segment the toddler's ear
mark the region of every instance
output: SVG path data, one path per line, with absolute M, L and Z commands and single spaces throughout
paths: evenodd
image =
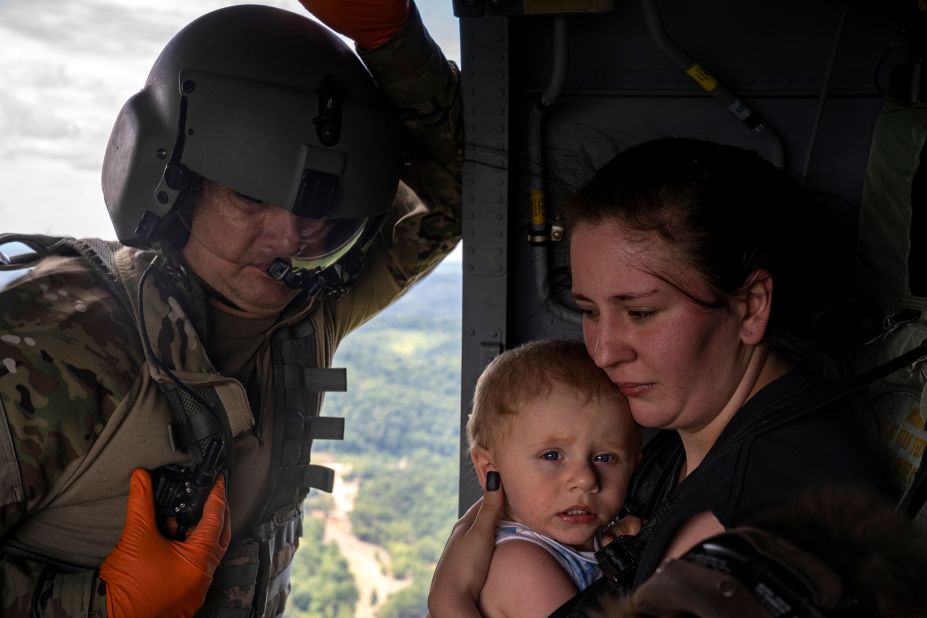
M 488 471 L 496 470 L 493 457 L 490 451 L 481 447 L 472 447 L 470 451 L 471 459 L 479 481 L 480 485 L 485 488 L 486 482 L 486 475 Z

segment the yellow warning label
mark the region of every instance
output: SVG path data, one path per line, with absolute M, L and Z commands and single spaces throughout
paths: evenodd
M 686 70 L 686 73 L 702 87 L 706 91 L 711 92 L 717 85 L 717 80 L 709 71 L 696 62 L 690 68 Z
M 879 413 L 879 422 L 884 428 L 881 437 L 882 446 L 886 448 L 892 472 L 899 487 L 904 488 L 910 485 L 916 473 L 924 451 L 927 446 L 927 432 L 923 429 L 924 423 L 919 406 L 913 406 L 908 410 L 903 404 L 897 407 L 893 406 L 887 410 Z
M 546 222 L 546 218 L 544 204 L 544 195 L 543 191 L 534 189 L 530 191 L 531 213 L 531 225 L 544 225 Z

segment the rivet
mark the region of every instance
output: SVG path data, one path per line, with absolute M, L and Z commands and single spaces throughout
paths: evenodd
M 165 149 L 163 148 L 158 148 L 156 152 L 156 155 L 158 159 L 164 159 L 167 157 L 167 153 Z
M 185 80 L 182 85 L 182 91 L 185 95 L 191 93 L 195 90 L 196 86 L 195 82 L 191 80 Z
M 167 204 L 169 200 L 167 193 L 163 191 L 159 191 L 157 194 L 157 199 L 159 203 L 163 204 Z
M 736 589 L 736 584 L 733 580 L 729 579 L 724 579 L 719 582 L 717 586 L 720 593 L 726 598 L 730 598 L 734 596 Z

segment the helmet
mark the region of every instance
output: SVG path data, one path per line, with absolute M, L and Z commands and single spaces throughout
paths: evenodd
M 186 240 L 186 217 L 201 177 L 258 201 L 278 206 L 294 214 L 329 221 L 325 255 L 302 256 L 295 269 L 324 270 L 343 258 L 355 246 L 368 243 L 378 230 L 397 187 L 401 162 L 401 128 L 396 115 L 389 113 L 370 74 L 353 51 L 326 28 L 300 14 L 267 6 L 245 5 L 220 9 L 196 19 L 171 39 L 154 64 L 144 88 L 125 103 L 115 122 L 104 158 L 102 181 L 104 198 L 119 241 L 136 247 L 176 246 Z

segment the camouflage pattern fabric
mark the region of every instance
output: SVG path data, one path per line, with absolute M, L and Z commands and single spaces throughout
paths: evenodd
M 105 596 L 95 571 L 122 531 L 131 468 L 152 467 L 184 460 L 186 456 L 171 450 L 164 428 L 170 414 L 156 383 L 166 378 L 147 362 L 136 324 L 141 322 L 137 306 L 131 316 L 81 258 L 52 257 L 0 293 L 0 571 L 0 615 L 11 618 L 23 616 L 106 616 Z M 280 326 L 311 319 L 316 326 L 319 365 L 327 367 L 338 341 L 394 300 L 452 250 L 460 236 L 460 173 L 462 146 L 458 74 L 425 32 L 419 18 L 413 18 L 406 30 L 385 46 L 362 57 L 402 116 L 416 147 L 412 165 L 406 168 L 393 210 L 355 285 L 341 300 L 301 301 L 287 309 Z M 206 310 L 205 299 L 196 284 L 188 292 L 162 268 L 154 268 L 143 289 L 144 327 L 159 358 L 182 379 L 216 386 L 239 432 L 249 429 L 247 401 L 241 384 L 217 374 L 202 345 Z M 140 275 L 154 257 L 151 253 L 123 247 L 117 254 L 118 273 L 133 301 L 137 297 Z M 213 606 L 245 608 L 256 592 L 221 586 L 218 578 L 208 596 Z M 274 573 L 285 573 L 299 540 L 290 537 L 272 556 Z M 227 557 L 229 570 L 255 563 L 246 546 Z M 267 603 L 265 615 L 281 614 L 288 586 Z M 266 364 L 267 348 L 260 347 L 258 364 Z

